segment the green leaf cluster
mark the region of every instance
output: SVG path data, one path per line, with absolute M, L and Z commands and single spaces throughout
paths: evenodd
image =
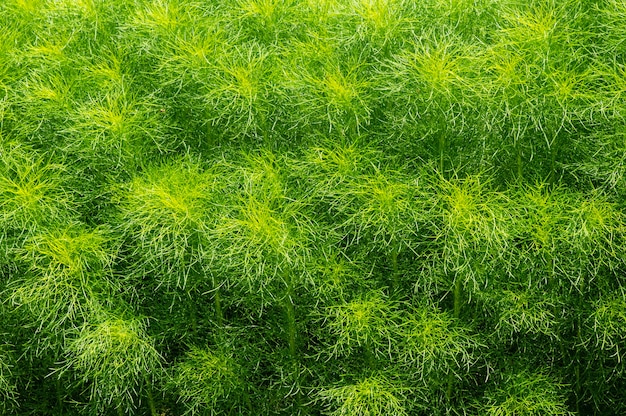
M 0 413 L 10 415 L 419 415 L 618 415 L 626 413 L 626 280 L 626 161 L 625 4 L 617 0 L 283 0 L 3 0 L 0 9 Z

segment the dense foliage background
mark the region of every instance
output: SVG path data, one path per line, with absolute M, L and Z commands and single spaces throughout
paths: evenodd
M 0 413 L 10 415 L 136 414 L 157 415 L 626 415 L 625 179 L 626 158 L 626 1 L 616 0 L 2 0 L 0 14 Z

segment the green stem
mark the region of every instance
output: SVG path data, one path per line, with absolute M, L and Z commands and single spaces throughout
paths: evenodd
M 443 130 L 439 135 L 438 139 L 439 161 L 439 170 L 443 176 L 444 168 L 445 143 L 446 145 L 445 134 Z
M 516 159 L 517 167 L 517 180 L 521 180 L 523 172 L 522 153 L 521 146 L 517 145 L 516 155 L 517 161 Z
M 575 406 L 576 410 L 576 414 L 580 414 L 580 406 L 581 384 L 580 369 L 580 365 L 577 361 L 575 365 L 576 388 L 576 401 Z M 575 354 L 578 356 L 578 353 Z
M 56 387 L 55 385 L 56 393 L 58 411 L 63 413 L 63 390 L 61 385 L 61 381 L 59 377 L 57 377 L 56 380 Z
M 375 356 L 372 352 L 371 342 L 368 339 L 367 341 L 363 348 L 363 350 L 366 366 L 371 370 L 375 370 L 376 368 L 376 361 Z
M 268 125 L 265 115 L 262 110 L 257 113 L 259 114 L 256 114 L 259 120 L 259 125 L 261 132 L 263 143 L 267 146 L 271 146 L 270 138 L 271 136 L 271 130 L 267 127 Z
M 284 305 L 287 321 L 287 328 L 289 351 L 290 356 L 293 361 L 296 361 L 297 357 L 297 348 L 298 338 L 296 322 L 296 316 L 294 300 L 295 293 L 293 285 L 293 280 L 291 275 L 291 271 L 287 270 L 284 276 L 287 289 Z
M 460 318 L 463 301 L 463 287 L 462 282 L 460 276 L 456 275 L 455 277 L 454 294 L 454 304 L 453 315 L 456 320 Z M 452 400 L 453 394 L 453 390 L 455 382 L 454 375 L 451 371 L 448 376 L 448 383 L 446 392 L 446 396 L 448 401 Z
M 291 298 L 291 296 L 288 296 L 285 302 L 285 308 L 287 317 L 288 331 L 288 340 L 290 357 L 295 361 L 297 357 L 297 333 L 295 311 L 295 307 Z
M 576 410 L 576 414 L 580 414 L 580 405 L 582 393 L 581 370 L 581 366 L 580 362 L 581 360 L 579 347 L 576 347 L 575 352 L 575 368 L 576 404 L 575 402 Z M 581 313 L 578 313 L 576 319 L 575 325 L 576 325 L 575 332 L 576 330 L 577 341 L 578 345 L 582 345 L 584 341 L 582 338 L 582 318 Z M 584 300 L 585 280 L 583 276 L 580 287 L 580 304 L 584 304 Z
M 190 304 L 188 307 L 188 315 L 190 320 L 191 326 L 191 331 L 194 336 L 198 333 L 197 313 L 196 308 L 194 304 Z M 191 295 L 192 294 L 188 293 L 189 299 L 192 299 Z
M 454 306 L 453 315 L 456 320 L 460 317 L 462 305 L 463 300 L 462 299 L 463 293 L 462 282 L 459 276 L 457 275 L 455 280 L 454 295 Z
M 398 257 L 398 250 L 394 247 L 391 252 L 391 277 L 393 288 L 391 288 L 397 292 L 400 288 L 399 274 Z
M 454 375 L 452 372 L 448 374 L 447 388 L 446 391 L 446 398 L 449 402 L 451 401 L 453 396 L 454 382 Z
M 215 315 L 216 323 L 219 328 L 223 327 L 224 318 L 222 306 L 221 296 L 219 288 L 216 288 L 214 292 L 214 301 Z
M 556 168 L 555 170 L 556 162 L 556 152 L 553 145 L 550 148 L 550 171 L 549 175 L 550 179 L 550 183 L 555 183 L 556 179 Z
M 250 395 L 249 388 L 247 385 L 243 392 L 243 396 L 245 404 L 246 407 L 249 413 L 249 414 L 253 414 L 253 409 L 252 402 L 250 398 Z
M 146 390 L 148 405 L 150 409 L 150 412 L 151 416 L 158 416 L 156 409 L 156 405 L 154 399 L 152 389 L 152 383 L 147 379 L 149 378 L 145 377 L 146 386 Z
M 292 370 L 298 379 L 299 384 L 300 370 L 298 363 L 298 332 L 296 322 L 296 313 L 294 300 L 295 298 L 295 291 L 292 271 L 288 269 L 283 273 L 283 278 L 286 285 L 286 291 L 284 301 L 284 305 L 287 323 L 287 336 L 289 356 L 292 366 Z M 297 410 L 293 413 L 299 414 L 301 409 L 303 408 L 302 395 L 298 390 L 295 394 L 293 404 Z

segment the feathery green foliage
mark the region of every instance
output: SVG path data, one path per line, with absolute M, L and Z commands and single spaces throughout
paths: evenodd
M 0 412 L 7 415 L 148 414 L 152 416 L 256 414 L 265 415 L 626 415 L 624 351 L 626 244 L 625 26 L 626 6 L 619 0 L 284 0 L 30 0 L 0 1 L 0 350 Z
M 9 350 L 4 345 L 0 351 L 0 399 L 1 397 L 0 407 L 3 411 L 7 411 L 14 405 L 16 397 L 15 398 L 16 388 L 11 369 L 13 364 L 13 360 Z
M 80 327 L 75 337 L 68 342 L 66 367 L 76 372 L 79 381 L 89 384 L 89 393 L 94 411 L 100 411 L 110 406 L 124 413 L 132 412 L 137 402 L 137 396 L 141 394 L 142 390 L 151 388 L 150 381 L 159 377 L 161 358 L 152 341 L 146 332 L 145 323 L 136 318 L 126 319 L 116 316 L 104 316 L 97 317 Z
M 245 394 L 245 385 L 241 377 L 239 367 L 231 356 L 212 352 L 206 349 L 192 348 L 181 362 L 176 364 L 172 377 L 171 384 L 177 391 L 180 396 L 180 400 L 186 403 L 187 410 L 185 414 L 206 414 L 207 410 L 211 414 L 220 414 L 220 404 L 226 408 L 240 397 Z
M 550 377 L 541 373 L 533 373 L 526 370 L 511 372 L 503 376 L 502 386 L 492 388 L 486 395 L 486 404 L 480 411 L 489 416 L 522 415 L 526 416 L 541 415 L 571 415 L 567 410 L 564 398 L 560 390 L 563 386 Z
M 403 394 L 403 388 L 396 386 L 394 382 L 383 375 L 375 375 L 344 386 L 326 389 L 319 393 L 320 400 L 338 403 L 330 408 L 337 407 L 336 410 L 325 413 L 334 416 L 364 416 L 378 414 L 390 414 L 402 416 L 408 415 L 406 410 L 407 404 L 407 400 Z

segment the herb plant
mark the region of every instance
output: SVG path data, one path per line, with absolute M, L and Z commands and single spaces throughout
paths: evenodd
M 626 290 L 626 162 L 624 28 L 626 6 L 619 0 L 454 0 L 222 0 L 4 0 L 0 7 L 0 413 L 10 415 L 399 415 L 618 415 L 626 413 Z

